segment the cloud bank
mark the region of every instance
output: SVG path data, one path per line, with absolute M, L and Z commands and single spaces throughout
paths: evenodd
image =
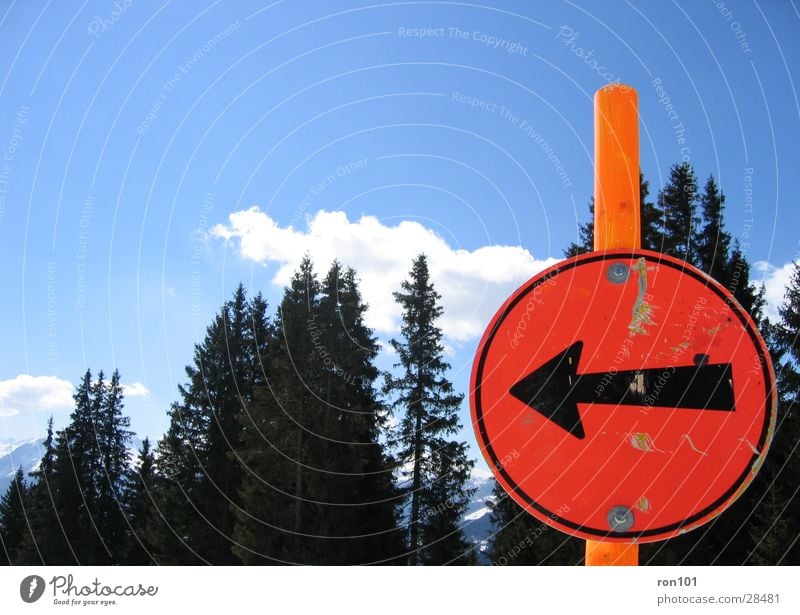
M 73 407 L 73 388 L 70 382 L 53 376 L 33 376 L 26 374 L 22 374 L 12 379 L 0 381 L 0 416 L 13 416 L 26 411 L 49 411 L 67 409 Z
M 256 206 L 229 214 L 227 223 L 214 226 L 210 234 L 231 243 L 243 258 L 258 264 L 275 264 L 279 267 L 271 282 L 280 286 L 287 285 L 305 253 L 310 255 L 321 276 L 334 259 L 354 268 L 361 279 L 362 294 L 369 305 L 367 323 L 382 334 L 396 334 L 399 328 L 400 310 L 391 295 L 407 277 L 413 258 L 422 252 L 428 255 L 432 279 L 442 298 L 444 313 L 440 323 L 446 335 L 452 340 L 463 342 L 479 337 L 495 311 L 513 290 L 530 277 L 561 259 L 551 257 L 537 258 L 521 246 L 489 245 L 471 251 L 452 247 L 439 235 L 415 221 L 402 221 L 392 226 L 369 214 L 351 222 L 344 212 L 322 210 L 306 218 L 306 230 L 281 226 Z M 793 262 L 778 266 L 759 260 L 753 268 L 762 275 L 751 276 L 754 284 L 764 283 L 766 291 L 766 314 L 775 321 L 793 270 Z
M 442 299 L 444 311 L 440 324 L 445 334 L 455 341 L 467 341 L 479 336 L 495 311 L 511 292 L 529 277 L 556 262 L 555 258 L 536 259 L 528 250 L 518 246 L 493 245 L 471 250 L 454 248 L 433 231 L 414 221 L 402 221 L 394 225 L 386 224 L 374 216 L 364 216 L 351 222 L 343 211 L 320 211 L 307 218 L 306 230 L 280 226 L 267 214 L 256 206 L 229 214 L 228 222 L 212 228 L 211 235 L 232 243 L 243 258 L 259 264 L 278 264 L 278 270 L 271 282 L 284 287 L 306 252 L 310 255 L 321 275 L 334 259 L 356 270 L 361 280 L 361 291 L 368 305 L 367 324 L 380 333 L 395 334 L 399 329 L 400 310 L 391 295 L 407 277 L 414 257 L 423 252 L 428 256 L 432 280 Z
M 145 398 L 150 396 L 150 391 L 143 383 L 137 382 L 129 384 L 122 384 L 123 392 L 124 396 L 128 398 L 133 397 L 140 397 Z

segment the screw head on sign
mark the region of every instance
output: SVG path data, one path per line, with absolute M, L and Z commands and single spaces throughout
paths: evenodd
M 632 510 L 625 506 L 619 505 L 611 508 L 608 513 L 607 518 L 608 524 L 612 531 L 619 532 L 623 532 L 629 530 L 632 526 L 634 522 L 634 515 Z
M 613 284 L 622 284 L 628 279 L 629 273 L 629 269 L 624 263 L 613 263 L 608 268 L 606 274 L 607 279 Z

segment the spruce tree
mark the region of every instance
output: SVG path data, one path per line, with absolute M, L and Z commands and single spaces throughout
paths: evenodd
M 800 363 L 800 263 L 795 262 L 791 278 L 779 310 L 779 321 L 772 329 L 774 343 L 780 356 L 775 365 L 778 378 L 779 410 L 776 429 L 771 450 L 767 457 L 763 470 L 769 483 L 765 509 L 752 533 L 756 546 L 753 553 L 753 563 L 796 565 L 800 564 L 800 541 L 797 537 L 797 520 L 800 516 L 800 446 L 800 415 L 798 411 L 800 399 L 800 374 L 797 367 Z
M 763 286 L 758 288 L 753 285 L 750 280 L 750 265 L 737 238 L 733 243 L 730 259 L 727 266 L 727 270 L 723 274 L 727 289 L 750 315 L 759 327 L 763 329 L 763 311 L 765 303 Z
M 373 363 L 378 350 L 376 340 L 363 321 L 366 308 L 360 296 L 354 272 L 334 263 L 321 284 L 317 281 L 310 258 L 306 257 L 286 290 L 278 312 L 274 345 L 266 363 L 267 384 L 257 390 L 251 414 L 245 418 L 244 448 L 241 454 L 248 471 L 242 483 L 242 510 L 237 512 L 237 554 L 245 563 L 287 562 L 321 564 L 347 564 L 391 561 L 403 548 L 396 526 L 394 481 L 391 464 L 379 442 L 385 414 L 372 385 L 379 374 Z
M 290 461 L 287 488 L 292 500 L 288 511 L 290 515 L 288 526 L 280 523 L 292 533 L 285 537 L 284 556 L 290 561 L 307 564 L 314 556 L 313 536 L 308 536 L 315 510 L 309 483 L 317 471 L 316 459 L 312 459 L 323 439 L 312 422 L 319 408 L 317 392 L 319 384 L 321 356 L 315 352 L 311 338 L 309 323 L 318 309 L 320 287 L 311 260 L 306 255 L 284 295 L 277 319 L 275 381 L 281 415 L 276 425 L 284 424 L 283 435 L 276 434 L 276 443 L 283 455 Z
M 304 502 L 302 506 L 308 515 L 303 515 L 295 530 L 303 534 L 301 554 L 303 563 L 320 564 L 339 563 L 339 557 L 351 551 L 354 545 L 350 539 L 330 540 L 327 536 L 346 537 L 355 529 L 349 522 L 350 512 L 345 509 L 357 496 L 355 475 L 358 471 L 358 444 L 349 428 L 353 423 L 349 405 L 351 393 L 343 379 L 354 376 L 343 369 L 341 358 L 346 349 L 338 346 L 344 342 L 343 335 L 338 334 L 341 329 L 341 315 L 338 308 L 338 289 L 340 266 L 336 262 L 330 274 L 315 287 L 318 293 L 304 322 L 310 353 L 303 364 L 307 371 L 297 371 L 296 380 L 304 382 L 306 390 L 305 414 L 302 425 L 306 432 L 299 451 L 306 464 L 302 480 Z M 360 411 L 356 405 L 354 412 Z
M 235 512 L 237 521 L 234 528 L 235 554 L 243 564 L 301 563 L 296 547 L 293 520 L 294 501 L 293 496 L 295 462 L 290 447 L 294 442 L 287 430 L 290 424 L 269 385 L 258 387 L 255 391 L 243 436 L 243 448 L 239 454 L 245 470 L 240 491 L 240 505 Z M 270 356 L 267 360 L 268 370 L 274 363 Z
M 695 244 L 697 224 L 696 210 L 698 197 L 697 181 L 691 164 L 686 162 L 672 166 L 667 185 L 661 190 L 658 196 L 658 206 L 664 213 L 664 231 L 663 252 L 692 264 L 696 263 L 696 248 Z
M 770 480 L 757 512 L 748 529 L 747 537 L 752 546 L 751 552 L 745 563 L 760 565 L 797 565 L 800 561 L 800 554 L 796 548 L 797 532 L 796 522 L 798 511 L 797 498 L 797 489 L 781 481 L 788 478 L 790 471 L 769 471 Z M 797 473 L 791 471 L 795 479 Z M 792 462 L 797 463 L 796 457 Z M 796 423 L 793 428 L 798 429 Z
M 128 476 L 124 502 L 129 531 L 126 542 L 126 549 L 124 560 L 125 565 L 148 565 L 155 562 L 152 555 L 153 547 L 150 541 L 147 530 L 149 524 L 153 522 L 153 517 L 158 514 L 153 505 L 154 494 L 152 490 L 155 486 L 155 460 L 148 437 L 142 441 L 135 466 L 128 469 Z
M 70 416 L 70 423 L 57 436 L 55 446 L 55 460 L 50 488 L 54 496 L 54 503 L 71 552 L 61 554 L 65 561 L 56 562 L 101 565 L 121 563 L 125 551 L 126 523 L 121 502 L 127 468 L 127 444 L 132 433 L 127 430 L 130 419 L 122 414 L 123 398 L 119 372 L 115 371 L 107 383 L 101 370 L 94 381 L 88 369 L 74 393 L 75 408 Z
M 421 254 L 414 260 L 409 278 L 394 295 L 402 310 L 401 340 L 392 339 L 391 343 L 399 357 L 400 377 L 387 376 L 385 390 L 393 399 L 393 409 L 405 411 L 395 434 L 399 464 L 409 468 L 407 487 L 409 564 L 439 564 L 469 560 L 470 548 L 459 526 L 460 515 L 472 495 L 465 483 L 474 462 L 467 459 L 465 448 L 452 438 L 461 427 L 458 415 L 463 396 L 456 393 L 446 376 L 449 366 L 444 359 L 443 334 L 436 322 L 441 315 L 440 297 L 430 280 L 427 258 Z
M 756 286 L 750 279 L 750 265 L 739 239 L 733 239 L 725 229 L 724 218 L 724 196 L 711 176 L 706 184 L 702 198 L 704 226 L 697 239 L 697 265 L 726 288 L 752 318 L 764 337 L 768 337 L 771 325 L 766 318 L 764 311 L 766 306 L 765 289 L 763 284 Z
M 696 266 L 726 287 L 729 282 L 730 253 L 732 237 L 725 229 L 724 220 L 724 208 L 725 198 L 714 180 L 713 176 L 709 176 L 700 198 L 701 216 L 699 230 L 696 239 Z
M 95 419 L 102 405 L 105 386 L 104 374 L 100 370 L 94 383 L 90 370 L 87 370 L 74 394 L 75 407 L 70 416 L 70 423 L 56 435 L 54 473 L 49 487 L 53 493 L 55 506 L 71 552 L 64 555 L 67 559 L 51 563 L 65 564 L 92 565 L 108 563 L 112 554 L 104 542 L 98 526 L 97 510 L 100 464 L 96 451 Z
M 27 511 L 29 528 L 24 534 L 18 549 L 18 563 L 26 565 L 49 565 L 73 561 L 71 547 L 64 532 L 61 520 L 58 514 L 56 501 L 57 483 L 55 476 L 56 455 L 52 416 L 48 419 L 46 436 L 43 445 L 44 451 L 38 467 L 29 475 L 32 481 L 28 491 L 28 502 Z
M 419 527 L 419 563 L 434 565 L 450 564 L 473 565 L 477 562 L 475 551 L 476 546 L 467 541 L 462 530 L 461 523 L 475 488 L 464 488 L 469 480 L 474 462 L 467 459 L 467 443 L 449 440 L 441 442 L 439 447 L 431 450 L 428 465 L 430 477 L 419 492 L 422 515 Z
M 493 530 L 489 547 L 489 557 L 492 565 L 574 565 L 582 563 L 584 555 L 584 541 L 564 534 L 529 514 L 522 508 L 495 482 L 493 490 L 493 497 L 490 505 Z
M 237 561 L 232 551 L 235 516 L 241 484 L 242 468 L 238 453 L 242 448 L 242 416 L 249 412 L 254 389 L 264 381 L 262 365 L 268 341 L 263 338 L 267 320 L 265 303 L 260 296 L 248 302 L 244 288 L 240 283 L 230 301 L 226 302 L 207 329 L 203 342 L 195 346 L 193 364 L 186 367 L 187 384 L 178 386 L 181 400 L 171 405 L 169 430 L 157 447 L 159 451 L 157 465 L 160 479 L 156 481 L 156 505 L 159 512 L 147 531 L 156 544 L 155 558 L 161 563 L 198 563 L 231 564 Z
M 653 202 L 649 200 L 649 182 L 640 170 L 640 214 L 641 236 L 641 248 L 658 252 L 663 252 L 664 244 L 664 213 L 662 209 Z
M 123 396 L 119 371 L 115 370 L 109 382 L 104 387 L 99 381 L 96 385 L 95 396 L 97 403 L 97 411 L 93 417 L 95 444 L 95 454 L 98 462 L 97 473 L 94 482 L 97 490 L 96 513 L 96 524 L 106 548 L 110 554 L 108 563 L 120 563 L 127 554 L 127 539 L 129 535 L 129 527 L 125 517 L 123 502 L 129 468 L 128 451 L 128 444 L 133 433 L 129 430 L 130 418 L 122 414 L 123 406 Z
M 116 370 L 107 383 L 101 370 L 95 381 L 88 369 L 74 391 L 75 406 L 68 425 L 54 436 L 51 416 L 44 445 L 45 450 L 38 469 L 31 474 L 33 482 L 29 490 L 29 530 L 20 547 L 21 563 L 56 565 L 88 564 L 99 565 L 118 564 L 125 560 L 127 527 L 122 504 L 128 468 L 127 447 L 131 434 L 127 429 L 130 420 L 122 414 L 123 400 L 119 374 Z
M 150 491 L 153 498 L 153 513 L 145 517 L 144 541 L 152 546 L 151 555 L 158 565 L 212 564 L 198 552 L 201 548 L 197 534 L 204 521 L 195 503 L 202 474 L 199 469 L 198 446 L 202 436 L 177 403 L 173 403 L 169 411 L 170 423 L 168 430 L 157 444 L 155 456 L 156 460 L 156 469 Z
M 800 261 L 795 261 L 792 275 L 784 296 L 784 300 L 779 310 L 779 321 L 775 328 L 776 344 L 782 353 L 787 357 L 787 361 L 780 366 L 784 387 L 782 392 L 789 408 L 796 413 L 800 399 L 800 374 L 797 370 L 797 366 L 800 366 Z
M 19 563 L 17 559 L 17 551 L 28 529 L 26 514 L 27 488 L 22 470 L 20 466 L 5 493 L 0 498 L 0 549 L 0 564 L 7 565 L 13 565 Z
M 322 283 L 317 312 L 310 324 L 311 339 L 318 358 L 322 360 L 319 396 L 322 405 L 316 423 L 324 438 L 316 450 L 324 474 L 318 475 L 318 488 L 314 489 L 315 499 L 320 503 L 316 517 L 319 521 L 313 532 L 323 536 L 339 536 L 341 540 L 319 540 L 320 553 L 316 561 L 336 564 L 389 562 L 403 552 L 402 536 L 397 527 L 396 509 L 399 495 L 394 483 L 392 461 L 384 452 L 380 439 L 386 420 L 386 408 L 378 401 L 374 383 L 380 373 L 373 363 L 378 353 L 377 340 L 364 322 L 366 307 L 359 292 L 355 272 L 351 269 L 345 270 L 334 261 Z
M 313 555 L 315 538 L 307 536 L 314 514 L 308 483 L 315 467 L 308 457 L 320 443 L 322 437 L 315 432 L 312 419 L 319 407 L 317 395 L 320 370 L 319 357 L 314 351 L 310 329 L 319 301 L 319 285 L 310 259 L 306 255 L 285 291 L 276 315 L 273 341 L 264 361 L 266 381 L 255 389 L 253 403 L 248 414 L 242 418 L 244 429 L 240 457 L 246 469 L 241 488 L 241 505 L 236 512 L 235 538 L 237 545 L 234 551 L 241 561 L 248 564 L 269 563 L 308 563 Z

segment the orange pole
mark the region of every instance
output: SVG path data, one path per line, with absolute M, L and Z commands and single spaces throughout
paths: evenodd
M 586 566 L 638 566 L 639 545 L 635 543 L 628 543 L 610 542 L 591 540 L 586 540 L 585 563 Z
M 594 250 L 603 250 L 615 248 L 641 248 L 638 113 L 638 95 L 632 87 L 621 84 L 611 84 L 598 90 L 594 98 L 595 155 L 594 180 Z M 586 566 L 611 565 L 638 565 L 639 544 L 586 540 Z
M 595 208 L 594 217 L 594 250 L 617 248 L 640 248 L 640 225 L 638 111 L 638 99 L 636 91 L 632 87 L 621 84 L 612 84 L 597 90 L 594 99 L 595 158 L 594 193 Z

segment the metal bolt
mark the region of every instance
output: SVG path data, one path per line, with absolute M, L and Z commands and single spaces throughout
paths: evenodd
M 607 270 L 606 275 L 607 279 L 613 284 L 622 284 L 628 279 L 629 273 L 629 268 L 625 264 L 617 262 L 610 265 Z
M 612 531 L 617 532 L 624 532 L 631 528 L 634 522 L 634 515 L 632 510 L 627 507 L 622 505 L 618 505 L 611 508 L 608 513 L 607 518 L 608 524 Z

